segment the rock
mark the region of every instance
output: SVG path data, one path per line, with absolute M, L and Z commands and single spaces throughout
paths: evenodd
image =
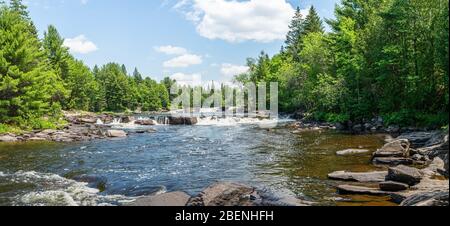
M 338 188 L 337 189 L 340 194 L 354 194 L 369 195 L 373 195 L 386 196 L 392 194 L 389 192 L 383 191 L 378 188 L 365 187 L 361 186 L 347 185 L 340 185 L 336 187 Z
M 0 136 L 0 142 L 17 142 L 18 140 L 15 136 L 9 135 L 2 135 L 4 136 Z
M 194 125 L 198 123 L 198 121 L 196 117 L 175 117 L 171 116 L 169 117 L 168 118 L 168 124 L 173 125 Z
M 414 148 L 418 148 L 426 146 L 430 146 L 438 144 L 443 138 L 442 133 L 438 131 L 433 131 L 435 132 L 418 132 L 406 133 L 401 135 L 396 139 L 407 139 L 411 143 L 411 147 Z
M 355 124 L 352 128 L 353 132 L 357 132 L 358 133 L 363 131 L 363 126 L 361 124 L 357 124 L 356 126 Z
M 373 164 L 378 165 L 387 165 L 391 166 L 404 165 L 411 165 L 415 162 L 412 159 L 408 158 L 389 157 L 378 157 L 373 159 Z
M 379 185 L 381 190 L 384 191 L 391 191 L 393 192 L 407 190 L 409 187 L 409 185 L 403 183 L 391 181 L 384 181 L 386 182 L 381 182 Z
M 47 139 L 40 137 L 32 137 L 27 140 L 29 141 L 44 141 Z
M 345 150 L 339 151 L 335 154 L 340 155 L 342 155 L 340 156 L 346 155 L 361 154 L 369 152 L 369 150 L 365 149 L 347 149 Z
M 449 206 L 449 192 L 448 190 L 446 191 L 436 191 L 421 193 L 416 194 L 409 197 L 404 200 L 400 205 L 403 206 Z
M 445 172 L 445 162 L 441 159 L 438 157 L 436 157 L 427 168 L 421 169 L 420 171 L 422 174 L 423 175 L 427 177 L 431 177 L 440 175 L 444 170 Z
M 110 137 L 126 137 L 127 135 L 127 133 L 125 131 L 121 130 L 108 130 L 107 132 L 107 136 Z
M 328 176 L 329 179 L 338 180 L 350 181 L 367 182 L 380 182 L 385 181 L 386 176 L 388 175 L 388 171 L 371 172 L 361 173 L 357 173 L 341 171 L 337 171 L 337 172 L 330 173 Z
M 135 124 L 140 125 L 148 126 L 150 125 L 154 125 L 156 124 L 155 121 L 151 120 L 138 120 L 134 122 Z
M 240 184 L 227 182 L 220 182 L 212 185 L 207 188 L 203 191 L 196 197 L 192 198 L 187 205 L 190 206 L 258 206 L 261 202 L 261 198 L 255 188 Z
M 88 118 L 82 118 L 78 119 L 78 122 L 81 123 L 93 124 L 97 123 L 97 119 L 94 117 L 90 117 Z
M 386 144 L 382 147 L 383 148 L 377 150 L 374 154 L 374 157 L 409 157 L 410 144 L 408 140 L 404 139 L 398 139 Z
M 129 123 L 133 121 L 134 121 L 134 117 L 130 116 L 122 116 L 120 119 L 121 123 Z
M 386 130 L 386 132 L 391 133 L 399 133 L 400 131 L 400 127 L 396 125 L 393 125 L 389 126 Z
M 190 198 L 191 197 L 187 194 L 183 192 L 171 192 L 169 193 L 165 193 L 157 195 L 139 198 L 133 202 L 128 205 L 131 206 L 157 206 L 161 207 L 166 206 L 178 207 L 182 206 L 186 206 Z
M 418 169 L 402 165 L 400 165 L 396 167 L 390 167 L 388 170 L 388 175 L 386 176 L 386 180 L 387 180 L 404 183 L 409 184 L 407 185 L 413 186 L 419 183 L 420 183 L 421 180 L 423 176 L 421 172 Z

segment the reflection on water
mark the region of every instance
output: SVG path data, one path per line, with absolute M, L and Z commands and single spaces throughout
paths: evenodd
M 239 124 L 231 126 L 156 126 L 158 133 L 146 134 L 133 134 L 125 139 L 102 140 L 89 143 L 59 144 L 46 142 L 19 144 L 0 144 L 0 205 L 81 205 L 110 204 L 115 205 L 128 201 L 133 197 L 152 194 L 158 192 L 182 190 L 194 195 L 215 181 L 237 181 L 282 194 L 293 194 L 299 197 L 318 202 L 319 205 L 390 205 L 384 197 L 339 197 L 334 188 L 335 183 L 326 179 L 328 173 L 338 170 L 365 171 L 374 168 L 370 163 L 370 154 L 343 157 L 335 155 L 336 151 L 349 148 L 362 148 L 374 150 L 382 145 L 384 137 L 376 135 L 365 135 L 357 136 L 326 132 L 313 131 L 295 135 L 282 126 L 272 130 L 266 130 L 254 125 Z

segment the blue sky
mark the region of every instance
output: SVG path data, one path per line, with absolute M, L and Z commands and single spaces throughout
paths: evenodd
M 313 4 L 323 18 L 332 18 L 334 6 L 339 0 L 304 0 L 300 1 L 272 0 L 249 0 L 241 1 L 219 0 L 23 0 L 29 7 L 31 16 L 42 36 L 49 23 L 55 25 L 66 40 L 66 44 L 78 59 L 82 59 L 88 66 L 102 65 L 108 62 L 116 62 L 125 64 L 130 72 L 135 66 L 145 75 L 160 81 L 164 76 L 172 76 L 179 80 L 202 80 L 228 81 L 234 73 L 245 71 L 244 63 L 247 57 L 256 57 L 262 49 L 272 55 L 280 50 L 293 9 L 299 6 L 304 9 Z

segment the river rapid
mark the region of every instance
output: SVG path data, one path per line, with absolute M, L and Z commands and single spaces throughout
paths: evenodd
M 300 134 L 292 134 L 286 125 L 291 120 L 249 120 L 233 118 L 221 119 L 207 117 L 199 120 L 199 124 L 192 126 L 178 126 L 162 125 L 150 126 L 158 132 L 141 134 L 132 132 L 143 128 L 130 123 L 126 124 L 116 122 L 113 127 L 130 131 L 128 138 L 98 140 L 89 142 L 69 143 L 35 142 L 8 144 L 0 144 L 0 205 L 25 205 L 29 206 L 76 205 L 92 206 L 99 205 L 123 205 L 134 200 L 138 197 L 171 191 L 183 191 L 194 196 L 211 184 L 218 181 L 234 181 L 254 186 L 280 197 L 289 196 L 316 202 L 317 205 L 392 205 L 385 197 L 341 196 L 336 194 L 335 183 L 327 179 L 327 174 L 336 170 L 365 171 L 375 168 L 370 162 L 370 154 L 351 156 L 337 156 L 336 151 L 349 148 L 362 148 L 374 150 L 383 145 L 384 135 L 352 135 L 329 131 L 307 131 Z M 273 129 L 262 128 L 261 123 L 277 123 L 277 127 Z

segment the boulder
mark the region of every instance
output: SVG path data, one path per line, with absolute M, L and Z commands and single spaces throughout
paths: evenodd
M 404 165 L 411 165 L 415 162 L 410 158 L 406 158 L 392 157 L 378 157 L 373 159 L 373 164 L 378 165 L 387 165 L 391 166 Z
M 404 139 L 398 139 L 386 144 L 382 147 L 383 148 L 377 150 L 374 154 L 374 157 L 408 157 L 409 155 L 410 148 L 410 144 L 408 140 Z
M 409 187 L 409 185 L 403 183 L 391 181 L 384 181 L 386 182 L 381 182 L 379 185 L 381 190 L 384 191 L 393 191 L 391 192 L 402 191 L 407 190 Z
M 128 205 L 131 206 L 149 206 L 147 207 L 154 206 L 160 207 L 169 206 L 176 207 L 176 206 L 180 207 L 181 206 L 186 206 L 190 198 L 191 197 L 187 194 L 183 192 L 172 192 L 168 193 L 165 193 L 157 195 L 139 198 Z
M 196 197 L 190 199 L 187 205 L 190 206 L 258 206 L 261 202 L 261 198 L 255 188 L 240 184 L 228 182 L 219 182 L 221 183 L 216 183 L 210 186 L 203 191 Z
M 342 156 L 347 155 L 360 154 L 367 153 L 370 151 L 366 149 L 345 149 L 347 150 L 338 151 L 336 154 Z
M 403 206 L 448 206 L 449 204 L 449 192 L 448 190 L 446 191 L 436 191 L 420 193 L 411 196 L 405 199 L 400 205 Z
M 396 139 L 407 139 L 411 143 L 411 147 L 414 148 L 418 148 L 426 146 L 430 146 L 438 144 L 443 139 L 442 134 L 442 133 L 438 131 L 433 131 L 435 132 L 418 132 L 406 133 L 401 135 Z
M 121 123 L 129 123 L 133 121 L 134 121 L 134 117 L 130 116 L 122 116 L 120 119 Z
M 168 118 L 168 124 L 173 125 L 194 125 L 198 123 L 198 119 L 195 117 L 175 117 L 171 116 L 169 117 Z
M 348 181 L 367 182 L 380 182 L 385 181 L 385 179 L 389 172 L 385 171 L 360 173 L 356 173 L 343 171 L 338 171 L 336 172 L 330 173 L 328 176 L 329 179 L 338 180 Z
M 106 134 L 107 134 L 108 137 L 114 137 L 112 138 L 119 137 L 126 137 L 127 135 L 127 133 L 125 131 L 121 130 L 108 130 Z
M 134 123 L 138 125 L 142 125 L 146 126 L 155 125 L 155 121 L 151 120 L 136 120 Z
M 78 119 L 78 122 L 84 124 L 84 123 L 89 124 L 93 124 L 97 123 L 97 118 L 93 117 L 88 117 L 90 118 L 82 118 Z
M 423 175 L 418 169 L 402 165 L 400 165 L 396 167 L 390 167 L 388 170 L 388 175 L 386 176 L 386 180 L 387 180 L 404 183 L 413 186 L 419 183 L 420 183 L 421 179 L 422 179 Z
M 17 142 L 18 140 L 15 136 L 9 135 L 2 135 L 4 136 L 0 136 L 0 142 Z

